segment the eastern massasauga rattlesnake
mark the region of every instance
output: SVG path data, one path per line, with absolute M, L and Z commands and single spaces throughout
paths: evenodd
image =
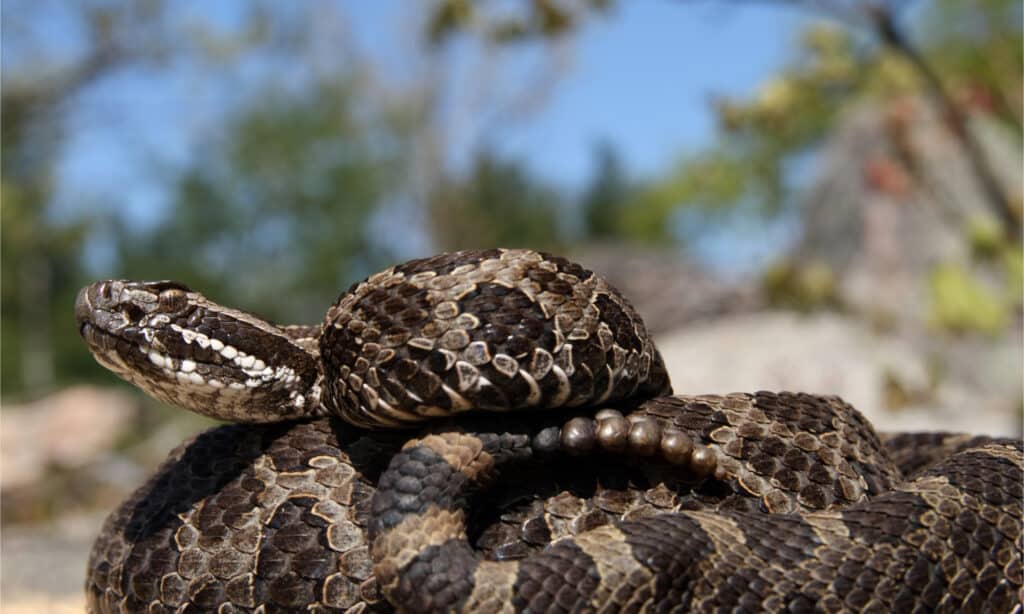
M 377 609 L 492 611 L 862 610 L 883 611 L 1020 611 L 1022 576 L 1022 446 L 1018 441 L 940 434 L 877 435 L 859 412 L 836 398 L 789 393 L 672 396 L 663 363 L 633 308 L 605 280 L 563 258 L 524 249 L 459 252 L 401 264 L 352 286 L 327 313 L 323 326 L 278 327 L 248 313 L 219 306 L 177 283 L 105 281 L 81 290 L 75 308 L 82 335 L 100 363 L 160 399 L 225 420 L 258 424 L 216 427 L 178 448 L 152 478 L 108 519 L 90 556 L 86 589 L 90 611 L 335 611 Z M 502 413 L 450 415 L 473 409 Z M 413 434 L 379 427 L 415 427 Z

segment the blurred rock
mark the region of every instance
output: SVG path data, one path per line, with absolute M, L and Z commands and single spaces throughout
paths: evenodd
M 821 154 L 817 177 L 803 198 L 803 237 L 792 256 L 793 262 L 825 262 L 836 274 L 844 302 L 864 314 L 883 314 L 902 323 L 920 321 L 928 312 L 929 298 L 925 281 L 936 265 L 943 262 L 968 262 L 971 256 L 968 228 L 973 221 L 992 217 L 991 208 L 962 148 L 939 113 L 923 99 L 912 97 L 892 100 L 881 106 L 869 102 L 845 114 Z M 1021 151 L 1017 137 L 989 117 L 979 115 L 971 118 L 970 129 L 974 132 L 1007 195 L 1021 194 Z
M 971 359 L 963 355 L 957 359 L 975 365 L 971 372 L 951 367 L 939 378 L 933 372 L 933 357 L 928 357 L 907 341 L 880 335 L 861 322 L 837 314 L 800 315 L 782 312 L 768 312 L 730 317 L 682 329 L 657 339 L 677 393 L 692 394 L 766 390 L 787 390 L 839 395 L 862 411 L 879 430 L 949 430 L 983 434 L 1020 436 L 1020 389 L 1021 357 L 1018 345 L 1009 340 L 1003 352 L 994 352 L 990 346 L 979 346 Z M 964 347 L 958 348 L 963 354 L 971 353 Z
M 136 405 L 132 397 L 122 393 L 88 386 L 76 386 L 28 404 L 3 406 L 0 427 L 0 461 L 4 470 L 0 487 L 4 493 L 37 482 L 50 468 L 75 469 L 96 461 L 101 456 L 107 453 L 130 426 L 136 414 Z
M 92 542 L 99 530 L 106 513 L 100 514 L 72 515 L 40 527 L 17 527 L 5 526 L 0 539 L 3 556 L 0 560 L 0 592 L 3 596 L 2 610 L 5 614 L 11 612 L 29 613 L 40 612 L 83 612 L 85 607 L 83 589 L 86 562 Z
M 590 245 L 574 253 L 573 258 L 588 268 L 601 274 L 630 301 L 642 316 L 649 331 L 656 333 L 666 332 L 690 323 L 719 317 L 729 314 L 751 312 L 763 304 L 757 284 L 724 281 L 716 278 L 685 262 L 675 250 L 622 244 Z

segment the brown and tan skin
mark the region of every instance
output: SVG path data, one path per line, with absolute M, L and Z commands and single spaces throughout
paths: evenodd
M 91 612 L 130 612 L 186 609 L 236 611 L 303 611 L 390 610 L 372 573 L 367 532 L 371 501 L 381 474 L 407 436 L 360 431 L 332 418 L 275 425 L 234 425 L 215 428 L 175 451 L 154 477 L 110 516 L 91 554 L 86 590 Z M 752 516 L 742 527 L 756 527 L 765 500 L 744 489 L 738 480 L 694 479 L 675 465 L 638 458 L 624 462 L 618 455 L 562 456 L 557 452 L 507 468 L 513 478 L 496 480 L 484 499 L 474 501 L 470 513 L 474 548 L 488 561 L 528 557 L 550 542 L 600 527 L 607 533 L 617 521 L 646 519 L 663 512 L 699 511 Z M 726 417 L 714 411 L 726 398 L 704 397 L 698 400 L 646 403 L 636 411 L 701 439 L 720 430 Z M 908 460 L 914 451 L 926 462 L 964 443 L 958 435 L 930 435 L 914 439 L 914 448 L 885 448 Z M 975 565 L 1008 555 L 1019 563 L 1019 554 L 1005 548 L 1006 538 L 996 536 L 989 550 L 969 549 L 958 564 Z M 971 510 L 961 510 L 952 543 L 991 539 L 989 522 L 981 522 L 963 537 Z M 527 429 L 508 418 L 504 434 L 508 450 L 527 440 L 531 449 L 542 424 Z M 793 481 L 784 464 L 802 466 L 792 453 L 773 469 L 785 483 Z M 496 601 L 512 601 L 496 591 L 485 594 Z M 992 477 L 977 481 L 978 488 L 991 489 Z M 632 563 L 608 553 L 613 566 Z M 977 437 L 970 448 L 994 443 Z M 762 441 L 761 452 L 770 452 L 775 443 Z M 565 580 L 548 573 L 560 587 Z M 979 462 L 982 475 L 992 469 Z M 742 559 L 755 566 L 762 559 Z M 989 606 L 1000 603 L 990 596 Z M 764 455 L 747 453 L 754 460 Z
M 177 282 L 100 281 L 80 290 L 74 309 L 81 333 L 98 362 L 157 398 L 218 419 L 255 423 L 328 415 L 340 416 L 353 425 L 371 428 L 407 428 L 427 420 L 469 411 L 550 410 L 615 403 L 631 398 L 648 398 L 671 392 L 664 364 L 635 309 L 607 281 L 571 261 L 534 251 L 494 249 L 457 252 L 399 264 L 350 287 L 328 311 L 321 326 L 279 326 L 249 313 L 217 304 Z
M 231 425 L 212 429 L 174 451 L 153 477 L 111 515 L 91 551 L 86 588 L 90 612 L 131 612 L 185 608 L 251 611 L 261 606 L 273 612 L 310 607 L 315 611 L 389 610 L 372 575 L 366 528 L 370 518 L 370 504 L 380 474 L 407 439 L 407 434 L 362 431 L 333 418 L 268 425 Z M 692 491 L 700 482 L 678 475 L 677 466 L 660 463 L 624 463 L 613 455 L 580 458 L 542 455 L 539 462 L 519 467 L 519 480 L 496 484 L 487 503 L 473 515 L 475 545 L 491 559 L 517 559 L 553 541 L 614 521 L 687 507 L 711 508 L 728 498 L 723 490 Z M 512 415 L 475 421 L 476 427 L 507 423 L 506 437 L 523 441 L 550 427 L 526 424 Z
M 466 539 L 465 521 L 471 494 L 485 487 L 499 470 L 532 457 L 531 441 L 511 439 L 501 432 L 441 433 L 408 442 L 380 478 L 369 525 L 375 573 L 385 596 L 400 608 L 416 612 L 465 611 L 548 612 L 571 611 L 951 611 L 1010 611 L 1020 607 L 1022 578 L 1021 508 L 1024 459 L 1020 441 L 975 439 L 969 448 L 955 443 L 956 436 L 924 438 L 923 460 L 949 446 L 958 451 L 929 466 L 904 450 L 896 451 L 920 472 L 912 479 L 903 479 L 882 444 L 854 409 L 830 397 L 762 393 L 721 397 L 667 397 L 646 402 L 637 410 L 708 445 L 718 458 L 713 480 L 725 486 L 716 506 L 609 524 L 558 542 L 519 561 L 489 562 Z
M 795 560 L 810 566 L 828 557 L 823 546 L 872 555 L 839 568 L 839 575 L 876 564 L 897 534 L 892 570 L 912 555 L 939 565 L 945 581 L 920 584 L 921 562 L 910 569 L 911 597 L 884 595 L 866 604 L 1004 604 L 1007 595 L 1020 595 L 1020 507 L 998 502 L 1017 494 L 1005 479 L 1020 475 L 1019 448 L 984 448 L 981 441 L 924 441 L 922 454 L 899 452 L 897 465 L 859 413 L 836 399 L 786 394 L 671 398 L 663 364 L 635 310 L 600 277 L 567 260 L 528 250 L 486 250 L 448 254 L 398 265 L 355 285 L 340 297 L 320 326 L 277 326 L 246 312 L 219 306 L 176 282 L 100 282 L 81 291 L 75 309 L 82 333 L 98 361 L 156 397 L 214 417 L 243 422 L 306 421 L 279 425 L 224 427 L 186 447 L 108 521 L 92 553 L 87 590 L 92 610 L 339 611 L 381 606 L 376 581 L 371 577 L 366 531 L 374 536 L 373 567 L 389 600 L 406 609 L 423 610 L 623 606 L 644 601 L 657 609 L 711 605 L 856 607 L 862 596 L 834 578 L 835 595 L 820 587 L 825 567 L 814 567 L 815 584 L 785 578 Z M 414 441 L 395 457 L 368 512 L 378 474 L 406 435 L 368 433 L 319 416 L 336 415 L 360 427 L 395 427 L 476 409 L 495 411 L 578 407 L 575 419 L 553 411 L 472 419 Z M 491 516 L 467 515 L 466 498 L 506 464 L 532 473 L 509 505 L 489 506 Z M 924 494 L 900 467 L 945 472 L 956 458 L 982 473 L 980 500 L 959 480 Z M 901 527 L 859 532 L 851 523 L 886 527 L 891 499 L 907 489 L 928 505 L 900 504 Z M 482 560 L 465 539 L 467 517 L 482 552 L 496 558 L 522 557 L 549 540 L 580 533 L 516 564 Z M 796 549 L 757 546 L 756 531 L 797 539 Z M 973 540 L 992 546 L 999 573 L 979 566 Z M 606 524 L 658 510 L 675 511 L 671 517 L 631 524 Z M 557 488 L 582 479 L 594 485 L 573 493 L 571 506 Z M 637 542 L 667 538 L 670 551 L 644 550 Z M 854 516 L 816 516 L 814 510 L 845 510 Z M 750 578 L 747 567 L 786 573 Z

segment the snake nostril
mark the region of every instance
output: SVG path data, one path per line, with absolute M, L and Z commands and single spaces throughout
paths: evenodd
M 122 312 L 126 319 L 132 322 L 139 322 L 146 314 L 144 310 L 130 302 L 123 307 Z

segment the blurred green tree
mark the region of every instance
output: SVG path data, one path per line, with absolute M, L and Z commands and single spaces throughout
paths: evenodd
M 751 201 L 752 196 L 762 212 L 772 215 L 794 205 L 792 176 L 786 170 L 822 145 L 845 112 L 869 100 L 876 104 L 903 96 L 919 94 L 925 86 L 920 72 L 901 54 L 888 47 L 864 47 L 850 30 L 834 25 L 814 25 L 805 32 L 797 62 L 762 85 L 752 98 L 744 100 L 719 100 L 715 105 L 721 129 L 720 139 L 707 150 L 682 159 L 646 188 L 628 210 L 630 231 L 641 239 L 665 239 L 675 209 L 694 205 L 710 211 Z M 998 2 L 996 7 L 967 9 L 961 4 L 945 4 L 953 14 L 969 12 L 993 30 L 974 38 L 947 32 L 925 37 L 925 50 L 936 49 L 935 70 L 947 75 L 955 93 L 987 99 L 988 93 L 1005 90 L 1007 81 L 1020 84 L 1020 76 L 1012 77 L 1013 65 L 1020 73 L 1021 56 L 1007 53 L 1007 40 L 1022 41 L 1019 20 L 997 19 L 1006 3 Z M 1020 200 L 1002 192 L 994 197 L 989 189 L 989 197 L 1007 201 L 994 207 L 994 215 L 1007 229 L 1019 228 Z M 999 94 L 996 117 L 1012 126 L 1019 126 L 1020 98 Z M 1008 65 L 981 71 L 968 58 L 1002 58 Z M 974 75 L 990 75 L 974 81 Z
M 118 257 L 124 276 L 131 278 L 160 276 L 181 278 L 215 299 L 256 310 L 270 317 L 317 321 L 337 295 L 351 283 L 387 262 L 383 244 L 368 233 L 367 225 L 373 214 L 386 214 L 387 206 L 405 197 L 410 146 L 404 111 L 371 104 L 358 95 L 358 81 L 343 80 L 319 83 L 295 93 L 268 92 L 255 98 L 248 109 L 238 109 L 220 138 L 204 147 L 178 180 L 171 205 L 159 223 L 146 234 L 118 233 Z
M 161 0 L 117 3 L 89 0 L 78 3 L 53 3 L 11 0 L 3 5 L 4 68 L 0 90 L 2 153 L 0 160 L 0 264 L 3 280 L 0 303 L 3 314 L 0 371 L 5 399 L 39 396 L 70 380 L 101 376 L 100 370 L 82 348 L 71 313 L 75 292 L 90 279 L 83 260 L 90 238 L 110 235 L 110 220 L 92 211 L 69 216 L 54 210 L 55 170 L 72 129 L 68 125 L 84 94 L 99 83 L 129 69 L 158 70 L 182 59 L 209 66 L 254 49 L 287 46 L 294 40 L 283 34 L 294 25 L 286 18 L 270 24 L 264 1 L 245 5 L 234 28 L 214 28 L 196 18 L 180 19 L 172 4 Z M 57 46 L 46 36 L 60 32 L 69 42 Z M 53 20 L 61 24 L 55 28 L 41 27 Z
M 491 41 L 502 43 L 520 42 L 541 38 L 559 37 L 577 28 L 590 13 L 606 11 L 614 4 L 613 0 L 583 0 L 575 2 L 561 2 L 553 0 L 529 0 L 510 6 L 506 3 L 490 0 L 479 1 L 467 0 L 440 0 L 434 4 L 427 21 L 426 32 L 428 40 L 435 44 L 442 43 L 462 30 L 472 30 L 480 33 Z
M 773 216 L 793 207 L 792 180 L 786 169 L 821 145 L 844 112 L 867 100 L 880 101 L 908 94 L 930 96 L 946 117 L 953 135 L 960 143 L 995 216 L 1011 241 L 1019 242 L 1023 206 L 1019 195 L 1001 185 L 975 134 L 967 128 L 969 110 L 987 112 L 1021 132 L 1022 14 L 1020 1 L 992 0 L 971 3 L 937 0 L 918 14 L 903 10 L 899 1 L 827 0 L 805 4 L 796 0 L 765 0 L 765 4 L 806 6 L 833 20 L 807 29 L 798 59 L 747 100 L 719 100 L 716 109 L 721 127 L 720 138 L 706 150 L 683 156 L 641 190 L 622 212 L 621 232 L 639 241 L 678 239 L 672 219 L 680 208 L 695 207 L 709 214 L 755 203 L 749 210 Z M 437 3 L 427 28 L 428 38 L 438 43 L 465 31 L 495 43 L 557 38 L 582 26 L 591 14 L 608 14 L 613 0 L 565 3 L 531 0 L 510 8 L 499 2 L 448 0 Z M 912 41 L 906 30 L 914 30 L 918 41 Z M 908 15 L 921 17 L 907 26 Z
M 519 161 L 503 159 L 490 150 L 481 150 L 475 155 L 465 179 L 447 178 L 431 196 L 428 204 L 432 235 L 439 248 L 446 250 L 492 247 L 530 247 L 542 249 L 556 249 L 566 241 L 557 216 L 566 209 L 567 202 L 557 189 L 544 183 Z
M 583 234 L 585 240 L 610 240 L 620 237 L 623 211 L 626 204 L 632 199 L 633 183 L 617 150 L 609 142 L 602 142 L 594 148 L 594 170 L 588 185 L 584 188 L 579 205 L 582 210 L 584 223 Z
M 39 14 L 30 3 L 5 3 L 3 8 L 5 65 L 0 92 L 2 151 L 0 162 L 2 213 L 0 224 L 0 264 L 3 281 L 0 302 L 3 341 L 0 368 L 4 394 L 34 396 L 47 391 L 70 373 L 83 369 L 83 354 L 70 350 L 78 341 L 70 313 L 75 293 L 84 273 L 80 260 L 90 221 L 84 218 L 66 224 L 56 220 L 51 207 L 54 167 L 66 135 L 65 124 L 68 106 L 79 93 L 103 77 L 128 64 L 155 61 L 161 38 L 152 34 L 163 4 L 158 1 L 132 7 L 85 3 L 71 10 L 76 32 L 81 34 L 87 48 L 71 61 L 44 54 L 36 40 L 32 17 Z M 129 31 L 141 36 L 136 40 L 123 36 Z

